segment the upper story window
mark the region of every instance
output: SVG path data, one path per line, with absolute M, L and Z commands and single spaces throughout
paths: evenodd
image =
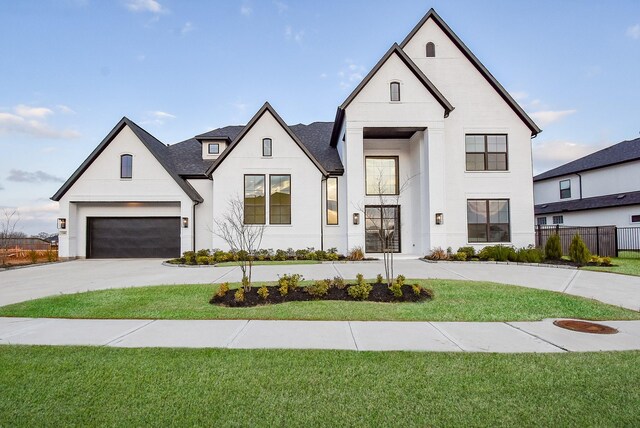
M 131 179 L 132 177 L 132 160 L 133 156 L 129 154 L 124 154 L 122 155 L 121 156 L 120 175 L 121 179 Z
M 428 42 L 426 45 L 426 57 L 435 57 L 435 44 L 432 42 Z
M 265 224 L 266 220 L 266 208 L 265 185 L 265 175 L 244 175 L 244 224 Z
M 272 155 L 272 139 L 270 138 L 264 138 L 262 141 L 262 155 L 265 157 L 271 157 Z
M 338 225 L 338 177 L 329 177 L 326 181 L 326 219 L 327 225 Z
M 387 157 L 365 157 L 365 171 L 366 195 L 399 195 L 399 182 L 398 159 L 397 155 Z
M 469 134 L 465 136 L 466 166 L 466 171 L 508 171 L 508 147 L 506 134 L 490 135 Z
M 390 100 L 393 102 L 398 102 L 401 100 L 400 91 L 400 83 L 398 82 L 391 82 L 390 85 Z
M 208 154 L 212 155 L 216 155 L 220 153 L 220 148 L 218 143 L 212 143 L 208 144 Z
M 571 198 L 571 181 L 569 180 L 563 180 L 559 182 L 560 190 L 560 199 L 564 199 Z

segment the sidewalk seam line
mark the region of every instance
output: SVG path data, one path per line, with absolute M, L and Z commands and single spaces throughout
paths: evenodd
M 446 333 L 438 328 L 433 322 L 428 322 L 426 323 L 430 325 L 434 328 L 447 339 L 451 342 L 459 349 L 463 352 L 469 352 L 464 349 L 451 337 Z
M 351 321 L 347 321 L 351 335 L 352 339 L 353 339 L 354 345 L 356 349 L 356 351 L 360 351 L 358 344 L 355 338 L 351 324 Z
M 127 336 L 153 323 L 158 320 L 150 320 L 150 321 L 136 328 L 130 330 L 126 332 L 120 336 L 113 339 L 101 346 L 108 346 L 117 341 L 122 339 Z
M 252 320 L 245 320 L 245 323 L 232 338 L 228 342 L 223 345 L 223 348 L 230 348 L 233 343 L 245 330 L 251 321 Z
M 576 279 L 580 271 L 577 269 L 575 270 L 574 270 L 572 275 L 571 277 L 563 288 L 561 292 L 564 293 L 568 292 L 567 291 Z
M 341 278 L 344 278 L 338 269 L 337 270 L 336 263 L 332 263 L 333 268 L 336 272 Z
M 435 262 L 435 266 L 440 269 L 447 272 L 451 273 L 460 277 L 466 280 L 473 280 L 459 273 L 449 269 L 439 266 L 439 264 Z
M 210 283 L 212 284 L 216 284 L 214 283 L 218 282 L 223 278 L 233 272 L 237 269 L 239 268 L 237 266 L 233 268 L 215 279 Z
M 572 352 L 572 351 L 559 345 L 548 340 L 536 334 L 529 332 L 514 325 L 513 325 L 509 322 L 504 322 L 504 324 L 509 326 L 528 335 L 536 338 L 544 342 L 549 344 L 554 347 L 558 348 L 566 352 Z M 544 322 L 542 321 L 537 321 L 540 322 Z

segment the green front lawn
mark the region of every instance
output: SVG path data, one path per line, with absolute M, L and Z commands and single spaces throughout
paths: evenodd
M 283 261 L 254 261 L 253 264 L 254 266 L 267 265 L 296 265 L 315 264 L 319 264 L 322 262 L 315 260 L 287 260 Z M 217 267 L 224 267 L 239 266 L 239 262 L 222 262 L 214 264 Z
M 612 263 L 614 266 L 605 267 L 607 266 L 588 266 L 581 268 L 583 269 L 597 271 L 616 273 L 629 275 L 640 276 L 640 258 L 612 258 Z
M 325 426 L 640 426 L 640 352 L 553 354 L 476 354 L 385 352 L 252 350 L 118 349 L 99 347 L 27 347 L 0 345 L 0 426 L 32 427 L 47 426 L 290 426 L 298 427 Z
M 293 302 L 246 308 L 229 308 L 207 303 L 218 286 L 206 285 L 159 286 L 105 290 L 66 295 L 61 295 L 23 302 L 0 308 L 0 316 L 27 317 L 102 318 L 165 319 L 288 319 L 311 320 L 383 320 L 458 321 L 511 321 L 540 320 L 546 318 L 623 319 L 640 319 L 640 313 L 582 298 L 548 291 L 484 282 L 445 280 L 407 280 L 417 282 L 435 291 L 435 300 L 418 303 L 386 303 L 339 301 L 323 301 Z

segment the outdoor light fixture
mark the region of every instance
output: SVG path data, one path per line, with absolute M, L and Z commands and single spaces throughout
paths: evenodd
M 182 220 L 182 224 L 183 228 L 188 228 L 188 224 L 189 222 L 187 217 L 183 217 Z
M 358 225 L 360 222 L 360 214 L 358 213 L 353 213 L 353 223 L 354 225 Z
M 436 225 L 440 225 L 443 224 L 443 213 L 436 213 L 435 216 L 435 223 Z
M 65 230 L 66 228 L 66 218 L 58 218 L 57 221 L 57 228 L 60 230 Z

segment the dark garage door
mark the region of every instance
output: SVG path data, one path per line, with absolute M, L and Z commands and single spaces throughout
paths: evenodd
M 180 217 L 89 217 L 87 221 L 87 258 L 163 258 L 178 257 L 180 253 Z

